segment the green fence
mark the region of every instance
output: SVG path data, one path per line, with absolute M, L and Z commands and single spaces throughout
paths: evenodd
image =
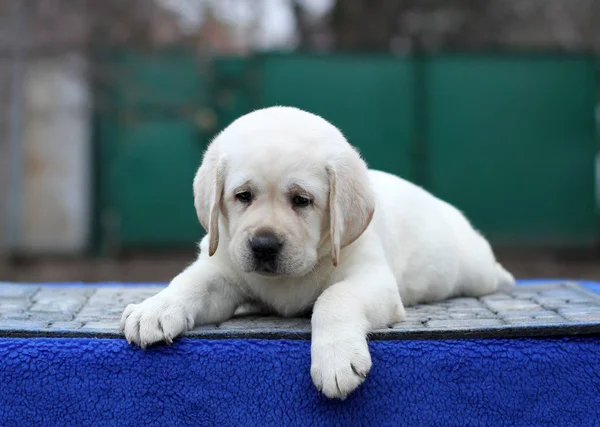
M 100 241 L 120 247 L 189 245 L 203 235 L 193 210 L 191 182 L 203 150 L 214 133 L 242 114 L 256 108 L 273 105 L 292 105 L 317 113 L 341 128 L 352 144 L 358 147 L 371 167 L 392 172 L 421 185 L 463 210 L 477 227 L 498 245 L 587 246 L 598 242 L 598 219 L 595 195 L 594 157 L 597 151 L 594 114 L 597 95 L 597 78 L 594 58 L 584 56 L 485 54 L 438 54 L 415 57 L 399 57 L 388 55 L 267 55 L 248 58 L 218 58 L 203 64 L 186 52 L 150 53 L 121 53 L 110 59 L 117 75 L 104 90 L 110 94 L 110 106 L 100 118 L 99 202 L 97 212 Z

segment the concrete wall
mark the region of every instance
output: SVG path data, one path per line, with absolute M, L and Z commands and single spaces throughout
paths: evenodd
M 8 126 L 9 120 L 9 110 L 10 104 L 9 89 L 11 81 L 10 62 L 5 59 L 0 59 L 0 156 L 0 255 L 3 251 L 7 236 L 8 202 L 10 182 L 9 179 L 10 169 L 9 130 Z
M 90 92 L 87 76 L 86 63 L 82 55 L 70 53 L 48 58 L 35 59 L 29 62 L 24 83 L 25 116 L 23 134 L 24 152 L 23 177 L 17 250 L 30 253 L 65 252 L 78 252 L 84 248 L 88 238 L 90 218 L 91 178 Z

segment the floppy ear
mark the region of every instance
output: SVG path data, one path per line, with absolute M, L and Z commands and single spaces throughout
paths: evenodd
M 208 150 L 202 163 L 195 176 L 193 185 L 194 195 L 194 203 L 198 218 L 202 226 L 209 233 L 209 256 L 213 256 L 217 249 L 219 241 L 219 221 L 220 207 L 224 192 L 225 166 L 224 158 L 217 159 L 215 155 Z
M 332 255 L 334 267 L 339 264 L 340 250 L 358 239 L 367 228 L 373 216 L 375 207 L 375 198 L 368 178 L 366 164 L 353 149 L 352 154 L 346 157 L 329 163 L 326 168 L 329 182 L 330 235 L 332 246 Z

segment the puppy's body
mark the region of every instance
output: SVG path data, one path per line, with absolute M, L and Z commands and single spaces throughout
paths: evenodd
M 209 233 L 202 241 L 198 260 L 176 277 L 164 291 L 138 305 L 129 305 L 123 314 L 122 327 L 128 340 L 143 346 L 164 340 L 168 341 L 195 325 L 225 321 L 248 302 L 283 316 L 299 315 L 313 308 L 312 323 L 313 330 L 311 375 L 315 384 L 329 397 L 344 397 L 362 382 L 372 365 L 365 336 L 369 331 L 401 321 L 404 317 L 404 306 L 435 301 L 455 296 L 478 296 L 510 288 L 514 283 L 513 277 L 498 264 L 488 243 L 458 210 L 416 186 L 395 176 L 368 169 L 336 128 L 317 116 L 292 108 L 276 107 L 251 113 L 230 125 L 209 147 L 195 180 L 196 206 L 200 220 Z
M 361 236 L 341 253 L 340 266 L 335 268 L 328 257 L 323 257 L 312 272 L 302 277 L 268 277 L 236 273 L 235 267 L 231 267 L 232 279 L 251 300 L 282 316 L 297 316 L 311 309 L 319 295 L 330 285 L 338 281 L 353 263 L 363 267 L 371 257 L 383 257 L 393 274 L 403 305 L 410 306 L 420 303 L 434 302 L 456 296 L 480 296 L 511 287 L 514 281 L 496 262 L 488 242 L 477 233 L 458 210 L 415 185 L 393 175 L 370 169 L 369 176 L 376 199 L 376 207 L 372 222 Z M 208 235 L 201 243 L 199 260 L 208 259 Z M 226 252 L 217 252 L 216 256 L 224 265 L 230 263 Z M 222 232 L 222 236 L 227 240 L 227 232 Z M 374 275 L 369 281 L 378 281 Z M 365 283 L 365 288 L 369 289 L 369 283 Z
M 370 171 L 371 182 L 377 198 L 377 207 L 372 226 L 365 231 L 365 235 L 372 235 L 373 244 L 382 246 L 386 258 L 395 276 L 402 301 L 405 306 L 436 301 L 456 296 L 478 296 L 513 287 L 514 279 L 496 261 L 490 245 L 479 233 L 474 230 L 462 213 L 452 206 L 411 183 L 389 174 L 377 171 Z

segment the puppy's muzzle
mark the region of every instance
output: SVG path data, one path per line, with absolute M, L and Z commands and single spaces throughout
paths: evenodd
M 277 259 L 281 251 L 283 243 L 274 233 L 262 233 L 253 237 L 249 242 L 253 257 L 255 262 L 256 270 L 271 273 L 277 272 Z

